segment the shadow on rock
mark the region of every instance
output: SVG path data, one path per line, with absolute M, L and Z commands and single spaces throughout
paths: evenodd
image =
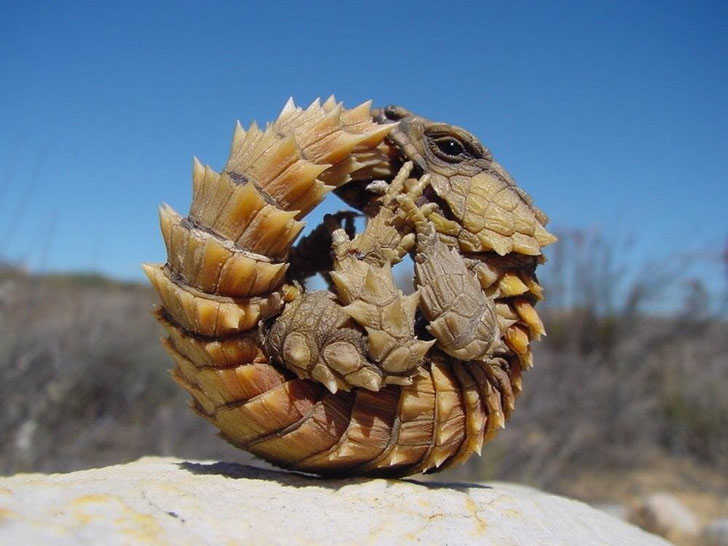
M 320 487 L 330 489 L 338 489 L 342 487 L 382 479 L 390 484 L 399 483 L 406 483 L 432 490 L 445 489 L 460 491 L 471 489 L 491 489 L 491 486 L 475 483 L 438 482 L 430 481 L 424 482 L 413 479 L 369 478 L 362 477 L 348 478 L 338 477 L 334 478 L 309 475 L 300 472 L 266 469 L 253 466 L 226 462 L 206 463 L 185 461 L 178 464 L 180 468 L 194 474 L 201 475 L 216 475 L 234 479 L 248 479 L 274 481 L 282 485 L 290 487 Z
M 339 478 L 335 479 L 327 478 L 290 471 L 265 469 L 253 466 L 226 462 L 206 463 L 184 461 L 179 463 L 179 467 L 194 474 L 203 475 L 217 475 L 234 479 L 247 479 L 273 481 L 288 487 L 322 487 L 330 489 L 337 489 L 344 486 L 369 481 L 365 478 L 343 479 Z
M 437 490 L 440 489 L 446 489 L 459 491 L 463 491 L 471 489 L 493 489 L 493 487 L 488 485 L 479 483 L 457 482 L 422 481 L 418 481 L 417 479 L 409 478 L 399 480 L 401 481 L 425 487 L 429 489 Z

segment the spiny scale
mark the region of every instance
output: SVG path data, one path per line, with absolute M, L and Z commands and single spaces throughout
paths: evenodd
M 304 216 L 323 199 L 326 193 L 348 181 L 349 173 L 366 166 L 369 162 L 357 162 L 355 150 L 368 151 L 376 147 L 392 129 L 372 122 L 370 114 L 370 103 L 365 103 L 352 110 L 345 110 L 342 103 L 336 103 L 333 96 L 322 105 L 317 99 L 305 110 L 298 107 L 290 100 L 283 109 L 278 119 L 261 131 L 254 122 L 247 132 L 237 125 L 230 156 L 224 171 L 252 181 L 283 210 L 294 210 L 299 218 Z M 327 174 L 327 170 L 336 175 Z
M 177 272 L 186 284 L 199 287 L 205 293 L 236 297 L 256 296 L 272 292 L 282 285 L 288 264 L 271 262 L 268 257 L 255 253 L 253 248 L 249 251 L 240 249 L 228 240 L 207 231 L 196 229 L 168 206 L 164 204 L 160 209 L 160 221 L 168 257 L 170 268 Z
M 530 341 L 544 335 L 543 324 L 532 306 L 544 296 L 531 267 L 522 267 L 520 260 L 462 253 L 472 249 L 540 255 L 540 247 L 551 242 L 540 217 L 525 216 L 502 195 L 497 205 L 513 211 L 511 225 L 492 219 L 484 230 L 473 213 L 484 203 L 473 203 L 463 214 L 468 228 L 430 208 L 427 220 L 439 237 L 434 269 L 419 291 L 406 297 L 395 286 L 390 267 L 408 253 L 426 257 L 432 248 L 415 248 L 415 235 L 399 198 L 422 182 L 409 178 L 413 168 L 385 138 L 398 124 L 373 122 L 370 101 L 348 110 L 333 97 L 300 109 L 290 98 L 276 120 L 261 129 L 255 122 L 246 130 L 237 123 L 228 162 L 220 173 L 193 160 L 193 200 L 186 219 L 164 204 L 159 210 L 168 263 L 143 265 L 162 302 L 153 313 L 168 333 L 162 344 L 177 364 L 171 377 L 191 394 L 193 409 L 216 426 L 230 443 L 283 467 L 326 475 L 401 475 L 442 469 L 466 461 L 503 426 L 521 389 L 521 370 L 532 366 Z M 305 293 L 298 284 L 287 281 L 289 251 L 303 228 L 302 220 L 330 191 L 351 181 L 379 176 L 392 177 L 403 164 L 364 230 L 350 241 L 343 229 L 333 232 L 334 270 L 329 273 L 336 293 Z M 427 308 L 453 287 L 453 272 L 466 280 L 474 302 L 488 297 L 494 327 L 502 337 L 492 344 L 500 356 L 486 361 L 482 350 L 460 350 L 441 339 L 421 340 L 415 332 L 415 322 L 427 319 Z M 449 318 L 433 330 L 459 327 Z

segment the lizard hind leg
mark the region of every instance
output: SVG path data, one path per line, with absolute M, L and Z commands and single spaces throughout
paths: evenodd
M 355 219 L 361 216 L 357 211 L 345 210 L 324 217 L 324 221 L 303 237 L 292 247 L 288 257 L 289 267 L 287 273 L 287 279 L 302 282 L 318 273 L 329 272 L 332 268 L 331 247 L 332 243 L 331 236 L 332 229 L 330 225 L 331 221 L 335 222 L 337 228 L 343 223 L 344 231 L 353 238 L 355 231 Z
M 301 379 L 311 379 L 324 385 L 333 393 L 340 389 L 348 391 L 353 387 L 359 386 L 376 392 L 382 386 L 382 374 L 378 368 L 367 360 L 365 342 L 361 332 L 336 301 L 334 295 L 326 291 L 317 291 L 302 295 L 287 306 L 263 337 L 268 353 Z

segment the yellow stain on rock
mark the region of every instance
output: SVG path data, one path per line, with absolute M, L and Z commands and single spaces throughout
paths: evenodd
M 4 508 L 0 508 L 0 524 L 1 524 L 7 520 L 12 519 L 18 519 L 19 515 L 15 512 L 11 510 Z
M 73 515 L 80 524 L 84 525 L 102 520 L 113 526 L 117 533 L 129 537 L 130 541 L 153 545 L 165 545 L 170 543 L 163 528 L 157 522 L 153 516 L 136 511 L 125 503 L 117 496 L 105 494 L 91 494 L 78 497 L 70 503 Z
M 475 536 L 480 536 L 484 535 L 488 527 L 486 522 L 484 521 L 479 513 L 479 506 L 475 501 L 468 497 L 465 497 L 465 507 L 468 511 L 473 517 L 476 527 L 474 532 Z

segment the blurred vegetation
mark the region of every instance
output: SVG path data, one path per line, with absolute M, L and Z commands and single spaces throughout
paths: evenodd
M 516 480 L 558 490 L 580 468 L 634 468 L 651 462 L 655 456 L 687 458 L 728 475 L 728 330 L 723 295 L 710 293 L 698 280 L 684 278 L 679 264 L 653 265 L 633 273 L 619 262 L 624 250 L 596 234 L 562 233 L 541 276 L 549 298 L 540 307 L 549 335 L 536 345 L 535 368 L 524 377 L 525 391 L 506 430 L 476 458 L 462 468 L 451 470 L 447 478 Z M 96 275 L 33 276 L 11 267 L 0 268 L 0 473 L 27 471 L 62 471 L 126 461 L 153 454 L 246 461 L 250 458 L 215 437 L 213 428 L 186 408 L 187 396 L 166 376 L 172 362 L 159 346 L 160 329 L 148 312 L 157 299 L 147 285 L 118 283 Z M 658 304 L 669 295 L 668 312 Z
M 157 297 L 146 285 L 118 282 L 96 275 L 57 275 L 34 277 L 11 268 L 0 269 L 0 431 L 0 473 L 65 471 L 132 460 L 145 455 L 162 454 L 186 457 L 217 457 L 229 447 L 215 436 L 210 427 L 187 408 L 187 396 L 167 377 L 171 362 L 158 342 L 162 332 L 149 313 Z

